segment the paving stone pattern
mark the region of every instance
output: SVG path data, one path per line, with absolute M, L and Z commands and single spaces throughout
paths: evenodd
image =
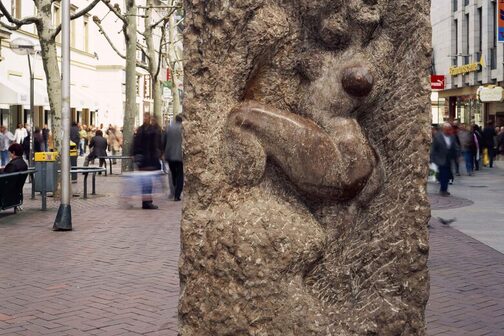
M 431 276 L 430 299 L 427 308 L 426 316 L 429 336 L 479 336 L 485 335 L 500 336 L 504 335 L 504 255 L 468 236 L 435 220 L 431 220 L 430 237 L 430 252 L 429 267 Z
M 117 198 L 113 196 L 120 186 L 120 177 L 100 177 L 97 190 L 106 193 L 87 200 L 73 199 L 73 232 L 51 232 L 58 204 L 49 200 L 50 211 L 44 212 L 33 209 L 40 206 L 40 201 L 25 201 L 25 210 L 17 215 L 0 214 L 0 310 L 0 335 L 177 335 L 178 272 L 180 203 L 157 199 L 160 210 L 143 212 L 136 201 L 136 208 L 129 210 L 121 209 Z
M 179 235 L 180 205 L 157 196 L 156 203 L 160 205 L 160 211 L 142 211 L 138 207 L 128 210 L 122 209 L 118 197 L 122 179 L 118 176 L 98 177 L 97 189 L 99 194 L 87 200 L 73 198 L 73 216 L 74 232 L 51 232 L 51 228 L 58 204 L 49 199 L 49 212 L 39 212 L 40 200 L 26 200 L 23 212 L 13 216 L 10 211 L 0 213 L 0 324 L 0 335 L 56 335 L 154 335 L 177 336 L 177 304 L 179 288 L 177 268 L 179 252 Z M 432 220 L 430 242 L 431 297 L 426 312 L 429 336 L 445 335 L 452 336 L 504 335 L 504 255 L 449 227 Z M 441 202 L 455 206 L 466 203 L 455 198 L 444 198 L 437 200 L 433 197 L 432 203 Z

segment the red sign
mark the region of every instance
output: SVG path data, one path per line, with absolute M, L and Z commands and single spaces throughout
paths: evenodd
M 498 23 L 497 36 L 498 42 L 504 42 L 504 2 L 503 0 L 499 0 L 498 3 L 498 14 L 497 12 L 498 18 Z
M 445 76 L 443 75 L 431 75 L 431 89 L 434 90 L 444 90 L 445 88 Z
M 171 80 L 171 75 L 170 70 L 168 67 L 166 70 L 166 79 L 167 81 Z

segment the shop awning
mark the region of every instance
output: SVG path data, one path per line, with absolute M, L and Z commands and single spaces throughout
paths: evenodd
M 6 78 L 0 77 L 0 104 L 11 105 L 22 105 L 29 104 L 29 95 L 27 95 L 24 89 Z
M 30 103 L 29 98 L 30 91 L 29 88 L 29 81 L 26 80 L 26 78 L 14 76 L 10 76 L 7 83 L 11 88 L 11 89 L 16 91 L 18 98 L 18 103 L 9 103 L 12 105 L 22 105 L 26 108 L 29 108 Z M 42 80 L 34 80 L 34 106 L 42 106 L 49 109 L 49 101 L 47 95 L 47 90 L 45 84 Z M 1 100 L 0 103 L 4 103 Z

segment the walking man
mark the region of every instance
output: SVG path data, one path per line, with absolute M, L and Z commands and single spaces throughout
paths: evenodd
M 175 122 L 167 128 L 165 136 L 165 159 L 168 163 L 171 173 L 175 192 L 174 197 L 174 201 L 180 201 L 183 188 L 184 179 L 183 168 L 182 139 L 182 117 L 178 114 L 175 118 Z
M 431 162 L 434 162 L 438 167 L 439 172 L 440 192 L 440 196 L 449 196 L 448 188 L 448 184 L 451 173 L 451 162 L 456 156 L 456 149 L 455 138 L 453 135 L 453 127 L 448 123 L 444 123 L 441 131 L 436 134 L 433 140 L 431 150 Z

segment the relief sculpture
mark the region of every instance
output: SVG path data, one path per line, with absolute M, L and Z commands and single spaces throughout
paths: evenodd
M 425 187 L 429 141 L 428 83 L 430 48 L 429 1 L 378 0 L 216 1 L 186 0 L 187 26 L 185 33 L 186 62 L 184 147 L 187 172 L 187 185 L 182 224 L 182 251 L 180 261 L 181 293 L 179 307 L 180 335 L 425 335 L 424 311 L 428 296 L 428 274 L 427 270 L 429 209 Z

